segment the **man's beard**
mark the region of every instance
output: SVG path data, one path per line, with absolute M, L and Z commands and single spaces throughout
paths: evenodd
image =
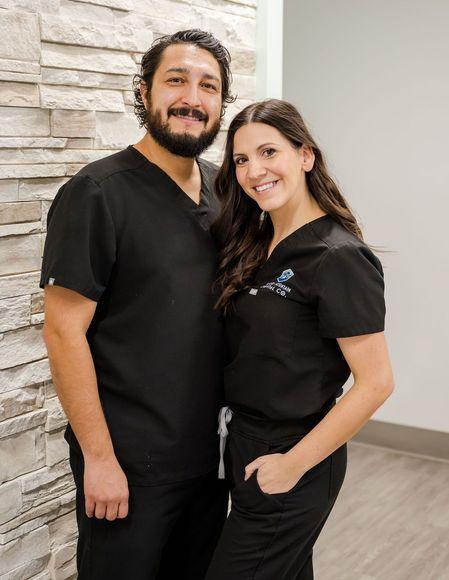
M 187 132 L 181 133 L 176 133 L 171 130 L 168 121 L 163 123 L 160 110 L 153 111 L 152 106 L 150 101 L 145 126 L 147 130 L 158 144 L 174 154 L 182 157 L 191 158 L 198 156 L 212 144 L 216 137 L 220 129 L 221 122 L 220 118 L 212 125 L 210 129 L 204 130 L 197 136 L 191 134 Z M 172 108 L 168 110 L 168 115 L 177 114 L 191 115 L 202 120 L 207 124 L 208 117 L 195 109 L 191 109 L 187 107 L 180 108 Z

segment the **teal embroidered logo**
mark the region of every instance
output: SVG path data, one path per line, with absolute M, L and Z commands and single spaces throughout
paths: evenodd
M 294 276 L 294 272 L 290 269 L 286 269 L 288 270 L 284 270 L 281 274 L 277 279 L 277 280 L 279 283 L 283 283 L 285 282 Z

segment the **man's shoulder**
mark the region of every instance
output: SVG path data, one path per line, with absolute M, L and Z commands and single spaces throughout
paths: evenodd
M 203 179 L 203 185 L 205 185 L 206 190 L 215 201 L 215 181 L 219 168 L 216 164 L 203 158 L 197 158 L 197 162 L 199 163 Z
M 200 165 L 203 172 L 213 179 L 215 179 L 217 173 L 219 169 L 219 168 L 216 164 L 201 157 L 197 158 L 197 160 Z
M 133 154 L 129 147 L 125 149 L 106 156 L 88 164 L 76 174 L 79 177 L 88 177 L 99 185 L 112 176 L 125 172 L 134 170 L 142 166 L 143 160 Z
M 197 160 L 204 166 L 214 171 L 218 171 L 219 167 L 218 165 L 208 160 L 203 157 L 198 157 Z

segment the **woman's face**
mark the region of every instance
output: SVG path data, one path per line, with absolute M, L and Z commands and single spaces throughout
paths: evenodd
M 234 136 L 233 155 L 237 180 L 246 194 L 256 201 L 261 209 L 268 212 L 276 210 L 298 197 L 298 202 L 305 191 L 305 171 L 309 171 L 313 165 L 313 152 L 307 147 L 294 148 L 290 142 L 275 128 L 264 123 L 254 122 L 243 126 L 237 130 Z

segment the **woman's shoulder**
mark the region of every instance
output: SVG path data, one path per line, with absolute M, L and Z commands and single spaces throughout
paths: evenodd
M 321 254 L 319 262 L 323 265 L 326 263 L 334 262 L 338 264 L 342 267 L 346 264 L 351 263 L 355 264 L 361 261 L 368 261 L 382 274 L 382 266 L 380 261 L 366 242 L 348 230 L 340 223 L 329 215 L 323 219 L 314 221 L 309 224 L 314 237 L 318 240 L 321 248 Z
M 308 224 L 311 234 L 322 242 L 329 249 L 347 245 L 354 246 L 367 245 L 358 237 L 349 231 L 331 215 L 328 214 L 312 221 Z

